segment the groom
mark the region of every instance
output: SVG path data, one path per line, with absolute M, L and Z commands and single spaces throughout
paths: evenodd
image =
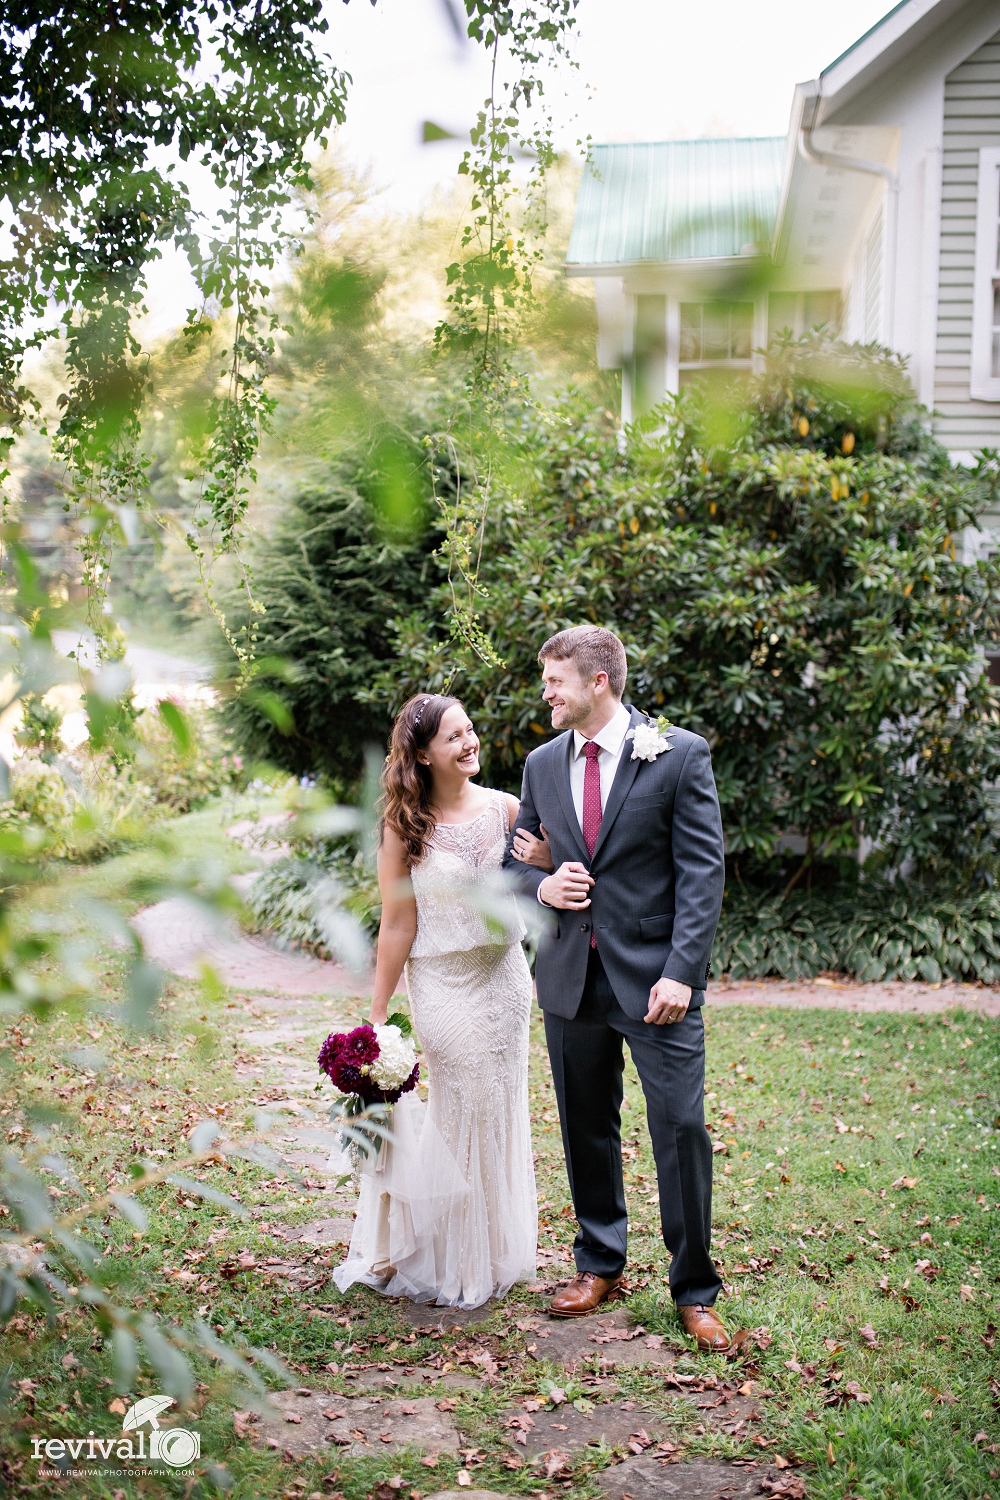
M 639 734 L 644 758 L 635 758 L 629 732 L 648 720 L 621 704 L 627 673 L 625 648 L 612 631 L 589 625 L 565 630 L 546 641 L 538 654 L 553 727 L 566 732 L 531 753 L 525 764 L 518 824 L 503 861 L 519 888 L 555 912 L 538 950 L 536 978 L 559 1109 L 567 1169 L 579 1228 L 574 1247 L 578 1274 L 549 1305 L 555 1317 L 583 1316 L 595 1310 L 620 1282 L 626 1262 L 627 1230 L 620 1133 L 624 1062 L 623 1041 L 627 1041 L 642 1083 L 657 1174 L 662 1234 L 672 1257 L 668 1281 L 684 1327 L 703 1349 L 726 1348 L 729 1338 L 713 1306 L 722 1284 L 710 1254 L 712 1148 L 703 1117 L 704 1037 L 701 1009 L 724 884 L 724 842 L 709 747 L 703 738 L 682 729 L 669 729 L 665 740 Z M 524 860 L 547 833 L 555 869 L 551 875 Z

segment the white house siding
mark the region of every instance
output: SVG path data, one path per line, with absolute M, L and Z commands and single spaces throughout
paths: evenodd
M 981 147 L 1000 147 L 1000 31 L 945 77 L 939 286 L 935 368 L 935 431 L 949 449 L 968 453 L 985 446 L 1000 447 L 1000 403 L 969 399 L 978 178 L 978 153 Z

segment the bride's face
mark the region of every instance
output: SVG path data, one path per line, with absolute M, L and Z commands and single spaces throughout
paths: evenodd
M 419 752 L 418 759 L 430 768 L 435 777 L 449 777 L 459 776 L 470 778 L 479 773 L 479 740 L 464 708 L 454 704 L 443 714 L 436 734 L 425 749 Z

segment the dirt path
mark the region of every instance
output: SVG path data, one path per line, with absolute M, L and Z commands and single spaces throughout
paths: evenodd
M 837 981 L 822 979 L 794 982 L 771 979 L 712 985 L 708 993 L 710 1005 L 741 1005 L 776 1006 L 799 1009 L 816 1008 L 863 1012 L 909 1012 L 938 1013 L 957 1008 L 970 1010 L 991 1016 L 1000 1016 L 1000 990 L 952 982 L 938 984 L 895 982 L 866 984 L 848 980 Z
M 182 898 L 172 898 L 145 909 L 135 920 L 150 958 L 174 974 L 197 978 L 203 960 L 209 962 L 226 985 L 272 995 L 304 996 L 313 995 L 336 996 L 358 994 L 367 986 L 337 965 L 300 953 L 280 950 L 264 938 L 247 936 L 234 927 L 221 933 Z M 1000 1017 L 1000 989 L 948 982 L 937 985 L 905 982 L 869 983 L 821 978 L 811 981 L 759 980 L 713 984 L 708 992 L 711 1005 L 746 1005 L 833 1009 L 862 1012 L 910 1012 L 937 1013 L 959 1008 Z
M 188 978 L 198 977 L 206 961 L 226 986 L 286 996 L 356 994 L 359 985 L 347 972 L 335 964 L 298 952 L 282 951 L 263 938 L 245 935 L 234 924 L 222 929 L 181 896 L 159 902 L 138 914 L 132 921 L 142 937 L 148 957 L 169 972 Z

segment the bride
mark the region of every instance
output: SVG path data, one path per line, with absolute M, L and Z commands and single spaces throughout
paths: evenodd
M 407 702 L 395 722 L 383 778 L 383 808 L 378 870 L 382 904 L 371 1022 L 383 1024 L 404 967 L 413 1021 L 430 1074 L 427 1108 L 411 1093 L 393 1107 L 391 1142 L 362 1166 L 357 1217 L 347 1258 L 333 1275 L 342 1292 L 359 1280 L 390 1295 L 472 1309 L 535 1274 L 537 1210 L 528 1106 L 528 1029 L 533 986 L 520 940 L 524 932 L 512 898 L 502 890 L 500 871 L 504 848 L 518 810 L 517 798 L 477 786 L 479 742 L 467 713 L 454 697 L 422 693 Z

